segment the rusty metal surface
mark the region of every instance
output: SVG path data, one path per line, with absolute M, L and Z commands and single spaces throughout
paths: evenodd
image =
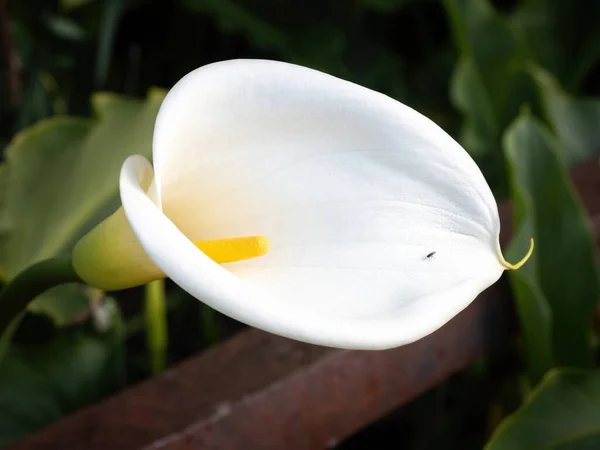
M 482 294 L 464 311 L 437 332 L 413 344 L 392 350 L 373 352 L 332 350 L 296 342 L 255 330 L 248 330 L 154 379 L 60 421 L 10 448 L 14 450 L 60 449 L 113 450 L 138 449 L 150 450 L 235 449 L 308 449 L 329 447 L 398 406 L 404 404 L 459 370 L 509 336 L 515 328 L 506 281 L 502 280 Z M 600 170 L 595 162 L 573 171 L 573 178 L 592 217 L 592 223 L 600 224 Z M 501 213 L 504 229 L 508 229 L 510 209 L 503 206 Z M 502 241 L 508 235 L 503 230 Z
M 331 447 L 342 439 L 398 406 L 407 402 L 462 368 L 509 333 L 511 316 L 502 283 L 497 288 L 480 298 L 462 314 L 433 335 L 407 346 L 391 350 L 375 352 L 347 351 L 331 351 L 287 377 L 235 401 L 222 403 L 210 417 L 200 417 L 184 430 L 147 446 L 144 450 L 239 449 L 315 449 Z

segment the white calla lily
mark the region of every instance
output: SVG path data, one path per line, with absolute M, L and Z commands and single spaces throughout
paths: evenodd
M 502 256 L 498 241 L 500 226 L 496 202 L 480 170 L 462 147 L 429 119 L 389 97 L 311 69 L 278 62 L 254 60 L 237 60 L 207 65 L 185 76 L 168 94 L 157 117 L 153 145 L 154 168 L 141 156 L 131 156 L 122 167 L 120 186 L 123 208 L 81 240 L 74 252 L 74 266 L 83 279 L 104 289 L 123 288 L 167 276 L 190 294 L 227 315 L 264 330 L 306 342 L 354 349 L 382 349 L 414 342 L 444 325 L 511 267 Z M 231 247 L 231 241 L 222 239 L 266 235 L 271 247 L 263 257 L 243 259 L 265 253 L 265 240 L 241 240 L 239 257 L 216 259 L 197 242 L 215 240 Z M 259 247 L 244 255 L 244 246 Z

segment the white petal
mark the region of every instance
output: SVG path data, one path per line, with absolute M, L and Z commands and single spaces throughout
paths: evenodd
M 194 296 L 226 314 L 260 328 L 308 342 L 352 348 L 382 348 L 409 343 L 437 329 L 470 303 L 478 293 L 497 280 L 503 271 L 498 252 L 499 221 L 496 203 L 479 169 L 464 150 L 435 124 L 415 111 L 381 94 L 312 70 L 283 63 L 240 60 L 209 65 L 187 75 L 170 91 L 158 115 L 154 139 L 156 177 L 164 216 L 134 183 L 131 164 L 124 168 L 121 190 L 125 211 L 141 243 L 158 267 Z M 200 253 L 189 241 L 260 234 L 271 239 L 271 251 L 264 257 L 227 265 L 228 272 Z
M 436 330 L 468 303 L 482 288 L 481 284 L 469 278 L 449 287 L 446 292 L 439 292 L 384 312 L 373 311 L 369 314 L 352 314 L 351 308 L 342 308 L 335 314 L 324 314 L 321 308 L 307 308 L 301 303 L 290 304 L 285 297 L 276 298 L 261 290 L 257 290 L 255 283 L 236 276 L 211 260 L 194 246 L 160 210 L 147 195 L 139 182 L 153 170 L 147 160 L 140 156 L 133 156 L 126 161 L 122 169 L 120 185 L 122 202 L 127 217 L 137 237 L 156 264 L 179 285 L 193 295 L 219 311 L 248 324 L 270 332 L 307 342 L 345 348 L 368 349 L 382 349 L 411 342 Z M 364 297 L 365 303 L 372 301 L 373 297 Z M 318 277 L 317 284 L 325 277 Z M 378 286 L 374 286 L 374 292 L 378 291 Z

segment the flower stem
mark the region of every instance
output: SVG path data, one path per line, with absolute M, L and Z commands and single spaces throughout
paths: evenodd
M 207 305 L 201 303 L 201 310 L 200 314 L 202 338 L 204 346 L 209 347 L 217 343 L 220 339 L 220 333 L 217 321 L 218 319 L 216 311 Z
M 166 365 L 166 355 L 168 339 L 167 332 L 166 301 L 164 280 L 160 279 L 147 284 L 145 288 L 145 319 L 146 325 L 147 347 L 150 355 L 152 375 L 157 375 L 165 369 Z
M 15 319 L 21 312 L 25 310 L 28 304 L 39 295 L 51 288 L 58 285 L 71 282 L 83 282 L 73 269 L 71 257 L 62 257 L 42 261 L 33 265 L 26 269 L 10 281 L 0 293 L 0 334 L 5 331 L 13 319 Z

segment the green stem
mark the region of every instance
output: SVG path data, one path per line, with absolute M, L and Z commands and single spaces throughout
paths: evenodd
M 205 304 L 201 303 L 201 321 L 202 325 L 201 328 L 203 343 L 206 347 L 212 346 L 220 340 L 220 334 L 218 325 L 217 320 L 218 322 L 217 312 L 213 309 Z
M 147 284 L 145 288 L 145 315 L 147 339 L 147 346 L 150 354 L 152 374 L 157 375 L 165 369 L 166 365 L 166 354 L 168 339 L 167 330 L 166 302 L 164 280 L 160 279 Z
M 26 269 L 10 281 L 0 293 L 0 335 L 5 331 L 13 319 L 15 319 L 21 312 L 25 310 L 28 304 L 39 295 L 51 288 L 58 285 L 71 282 L 83 282 L 73 269 L 71 257 L 62 257 L 42 261 L 33 265 Z

